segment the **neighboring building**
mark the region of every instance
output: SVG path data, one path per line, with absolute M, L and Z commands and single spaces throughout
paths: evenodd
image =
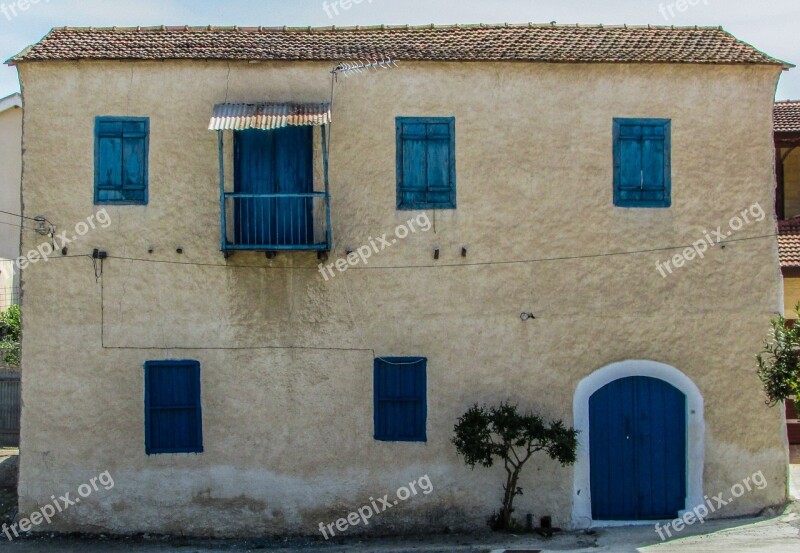
M 4 98 L 0 99 L 0 210 L 8 213 L 0 213 L 0 311 L 7 309 L 10 305 L 18 303 L 19 283 L 18 269 L 15 262 L 19 256 L 21 217 L 7 214 L 21 214 L 20 185 L 22 170 L 22 153 L 21 149 L 22 129 L 22 103 L 20 94 L 16 93 Z
M 798 317 L 796 307 L 800 301 L 800 101 L 776 102 L 774 109 L 774 125 L 776 152 L 777 198 L 776 211 L 778 215 L 779 243 L 781 266 L 784 279 L 784 316 L 795 324 Z M 786 403 L 788 431 L 790 444 L 800 444 L 800 421 L 791 403 Z
M 117 485 L 91 494 L 59 515 L 46 530 L 217 535 L 307 534 L 427 474 L 433 487 L 352 531 L 407 531 L 481 527 L 501 502 L 502 468 L 468 470 L 450 442 L 456 419 L 475 403 L 510 401 L 573 425 L 581 432 L 577 464 L 567 468 L 537 456 L 522 475 L 517 514 L 549 515 L 562 528 L 673 517 L 761 471 L 766 481 L 713 515 L 724 517 L 753 513 L 787 499 L 787 454 L 782 413 L 766 406 L 753 361 L 774 315 L 782 309 L 775 219 L 769 208 L 774 202 L 772 111 L 775 86 L 785 65 L 716 28 L 482 26 L 319 29 L 217 28 L 57 29 L 15 59 L 25 92 L 23 213 L 44 216 L 61 230 L 84 225 L 85 235 L 69 245 L 68 257 L 23 268 L 24 372 L 20 512 L 29 512 L 108 469 Z M 702 259 L 681 245 L 703 242 L 704 233 L 739 216 L 752 215 L 738 237 L 762 236 L 707 249 Z M 331 72 L 342 61 L 396 59 L 397 66 L 333 80 Z M 109 214 L 109 225 L 84 223 L 100 209 Z M 24 233 L 24 252 L 40 245 L 40 236 Z

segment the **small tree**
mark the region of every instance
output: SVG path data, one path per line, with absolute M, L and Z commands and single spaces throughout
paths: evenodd
M 460 418 L 455 426 L 455 435 L 452 441 L 469 466 L 474 469 L 476 465 L 492 467 L 496 458 L 503 461 L 506 474 L 502 507 L 494 529 L 511 530 L 514 497 L 523 493 L 517 483 L 524 464 L 537 452 L 544 451 L 564 466 L 573 464 L 576 460 L 577 432 L 574 428 L 567 428 L 561 420 L 547 423 L 539 416 L 529 412 L 521 414 L 516 405 L 501 403 L 498 407 L 473 406 Z
M 20 364 L 20 338 L 21 334 L 20 309 L 19 305 L 13 305 L 0 314 L 0 347 L 2 358 L 7 364 L 17 366 Z
M 795 403 L 800 409 L 800 343 L 800 326 L 788 327 L 784 317 L 780 316 L 772 320 L 772 331 L 770 341 L 766 342 L 764 349 L 757 357 L 759 368 L 758 374 L 768 398 L 767 403 L 772 406 L 782 401 L 786 401 L 795 396 Z M 800 310 L 800 304 L 795 308 Z

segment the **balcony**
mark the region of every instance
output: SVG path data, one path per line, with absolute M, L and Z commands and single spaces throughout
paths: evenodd
M 313 193 L 281 194 L 224 193 L 223 227 L 225 230 L 223 242 L 223 251 L 330 251 L 330 237 L 328 200 L 326 192 L 311 192 Z
M 236 251 L 286 252 L 293 251 L 317 251 L 318 255 L 331 250 L 332 241 L 328 168 L 327 126 L 330 122 L 330 104 L 223 104 L 215 106 L 209 129 L 218 132 L 219 150 L 221 250 L 227 256 Z M 233 147 L 225 148 L 225 131 L 231 131 Z M 226 175 L 232 172 L 232 185 L 226 185 Z M 319 148 L 314 148 L 315 134 L 319 136 Z M 321 127 L 318 134 L 315 127 Z

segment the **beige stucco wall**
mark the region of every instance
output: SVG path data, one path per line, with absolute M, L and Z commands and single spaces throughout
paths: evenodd
M 418 233 L 372 259 L 369 270 L 351 270 L 325 283 L 313 254 L 284 254 L 269 262 L 262 254 L 237 254 L 227 260 L 219 253 L 217 137 L 206 129 L 213 104 L 224 101 L 326 101 L 330 91 L 329 64 L 115 63 L 26 63 L 20 68 L 26 96 L 24 206 L 67 230 L 93 213 L 93 123 L 97 115 L 150 116 L 150 205 L 107 208 L 114 224 L 93 231 L 69 250 L 74 256 L 99 247 L 118 257 L 207 264 L 202 266 L 109 259 L 98 284 L 90 258 L 75 257 L 34 264 L 24 272 L 24 373 L 20 513 L 24 513 L 108 469 L 116 479 L 114 490 L 94 494 L 60 516 L 53 528 L 70 530 L 175 532 L 199 534 L 316 533 L 318 522 L 330 522 L 422 475 L 429 475 L 435 489 L 375 518 L 369 530 L 481 526 L 500 502 L 502 469 L 467 469 L 450 443 L 454 422 L 472 403 L 510 400 L 571 423 L 573 394 L 579 381 L 605 365 L 627 359 L 650 359 L 674 366 L 694 380 L 706 402 L 704 491 L 717 495 L 761 469 L 770 485 L 736 500 L 722 516 L 752 513 L 785 499 L 787 454 L 780 410 L 766 408 L 752 361 L 781 305 L 777 244 L 773 239 L 730 242 L 663 279 L 655 267 L 676 252 L 495 265 L 470 264 L 644 250 L 691 243 L 758 201 L 770 215 L 736 234 L 741 237 L 769 234 L 775 226 L 771 103 L 779 70 L 765 67 L 401 63 L 397 68 L 340 81 L 335 101 L 331 163 L 335 258 L 417 215 L 395 209 L 395 116 L 456 116 L 459 210 L 430 212 L 436 231 Z M 144 454 L 143 362 L 171 358 L 197 359 L 202 363 L 204 454 L 148 456 Z M 612 118 L 625 116 L 672 118 L 673 207 L 661 210 L 626 210 L 612 206 Z M 371 436 L 373 355 L 428 356 L 428 443 L 376 443 Z M 552 515 L 557 526 L 570 524 L 573 472 L 539 456 L 525 469 L 517 514 Z M 408 269 L 407 265 L 433 265 L 432 248 L 441 247 L 440 267 Z M 532 311 L 538 319 L 521 323 L 523 311 Z
M 20 187 L 21 171 L 22 109 L 18 107 L 12 107 L 0 112 L 0 210 L 12 213 L 20 213 Z M 20 240 L 20 218 L 5 214 L 0 214 L 0 222 L 9 224 L 0 224 L 0 260 L 5 260 L 0 263 L 0 310 L 6 309 L 16 298 L 15 289 L 19 286 L 18 271 L 13 262 L 19 256 Z
M 789 219 L 800 215 L 800 149 L 793 149 L 788 155 L 784 161 L 785 218 Z M 781 149 L 781 156 L 786 155 L 787 149 Z

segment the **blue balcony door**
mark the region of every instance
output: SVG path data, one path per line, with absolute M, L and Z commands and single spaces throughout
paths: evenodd
M 590 465 L 592 518 L 596 520 L 655 520 L 676 518 L 680 510 L 686 508 L 686 398 L 683 393 L 664 381 L 646 377 L 630 377 L 614 381 L 596 392 L 589 400 L 590 423 Z
M 257 195 L 252 198 L 237 198 L 234 202 L 234 230 L 236 244 L 250 246 L 282 246 L 309 245 L 314 243 L 313 198 L 306 196 L 293 196 L 313 193 L 313 127 L 287 127 L 275 130 L 248 130 L 235 132 L 234 157 L 234 193 Z

